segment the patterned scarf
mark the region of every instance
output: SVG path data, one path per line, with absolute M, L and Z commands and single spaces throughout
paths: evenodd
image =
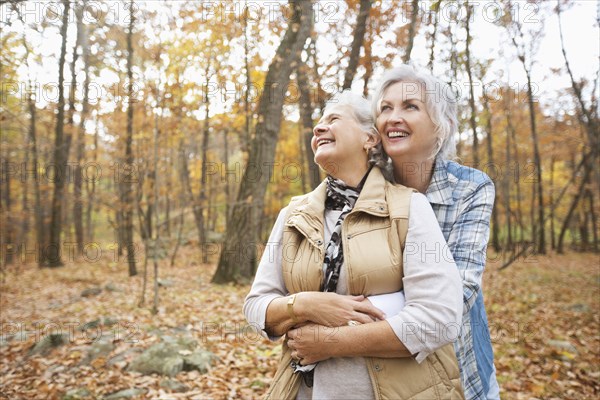
M 325 210 L 341 210 L 342 212 L 338 218 L 329 242 L 325 250 L 324 265 L 325 273 L 321 288 L 322 292 L 335 292 L 336 290 L 342 263 L 344 259 L 341 232 L 342 224 L 348 213 L 352 210 L 357 199 L 365 179 L 363 179 L 357 188 L 350 187 L 343 182 L 328 175 L 327 178 L 327 186 L 325 206 Z
M 336 179 L 328 174 L 327 179 L 325 210 L 341 210 L 342 212 L 338 218 L 334 228 L 330 240 L 325 249 L 324 265 L 325 273 L 321 288 L 322 292 L 335 292 L 337 288 L 341 268 L 344 259 L 341 232 L 343 222 L 348 213 L 352 210 L 357 200 L 372 167 L 371 166 L 356 188 L 346 185 L 343 181 Z M 295 373 L 301 373 L 305 383 L 309 387 L 313 387 L 314 371 L 316 364 L 302 366 L 293 359 L 291 366 Z

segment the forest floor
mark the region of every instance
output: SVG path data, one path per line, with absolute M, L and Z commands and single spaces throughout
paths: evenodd
M 89 393 L 88 398 L 99 399 L 124 389 L 137 388 L 144 390 L 139 399 L 186 399 L 259 398 L 265 391 L 274 373 L 280 352 L 280 345 L 268 342 L 255 334 L 246 324 L 241 309 L 244 297 L 250 287 L 246 285 L 214 285 L 209 282 L 215 266 L 199 264 L 196 252 L 189 248 L 182 248 L 175 268 L 161 267 L 160 276 L 165 286 L 160 288 L 158 315 L 151 314 L 152 286 L 147 290 L 145 306 L 138 307 L 142 284 L 142 276 L 128 278 L 124 262 L 73 263 L 57 269 L 39 269 L 34 265 L 21 265 L 5 274 L 0 289 L 0 323 L 0 399 L 62 399 L 77 389 Z M 490 254 L 484 281 L 485 299 L 495 354 L 502 399 L 594 399 L 600 397 L 600 264 L 598 255 L 574 254 L 524 257 L 502 271 L 497 271 L 502 261 Z M 158 332 L 186 332 L 192 335 L 202 347 L 217 355 L 212 367 L 205 375 L 195 370 L 181 372 L 173 378 L 188 388 L 179 394 L 162 386 L 163 377 L 127 371 L 128 350 L 135 348 L 143 349 L 156 342 Z M 46 335 L 59 332 L 69 334 L 68 342 L 44 354 L 31 354 L 32 347 Z M 89 362 L 84 361 L 86 348 L 103 336 L 110 337 L 114 345 L 109 352 Z M 104 323 L 93 329 L 79 330 L 83 324 L 104 317 Z M 100 292 L 83 298 L 82 291 L 94 287 L 102 288 Z

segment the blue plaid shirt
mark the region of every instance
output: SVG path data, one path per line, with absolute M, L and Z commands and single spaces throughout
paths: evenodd
M 467 400 L 487 398 L 490 380 L 494 373 L 493 353 L 481 289 L 482 276 L 486 261 L 486 251 L 489 235 L 491 213 L 493 208 L 495 189 L 492 181 L 487 175 L 480 171 L 464 166 L 452 161 L 442 160 L 438 158 L 435 163 L 434 170 L 426 195 L 434 211 L 462 278 L 464 294 L 463 327 L 455 346 L 465 396 Z

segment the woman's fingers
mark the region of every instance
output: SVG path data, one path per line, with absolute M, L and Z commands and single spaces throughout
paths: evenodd
M 384 312 L 374 306 L 368 301 L 364 301 L 360 303 L 356 306 L 355 310 L 368 315 L 369 316 L 377 320 L 382 320 L 386 317 Z
M 369 315 L 361 312 L 357 312 L 356 317 L 355 317 L 350 321 L 355 321 L 361 324 L 366 324 L 372 322 L 374 322 L 373 318 Z

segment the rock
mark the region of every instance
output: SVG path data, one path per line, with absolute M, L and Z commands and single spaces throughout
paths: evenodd
M 158 286 L 161 287 L 170 287 L 174 286 L 175 283 L 171 280 L 167 279 L 158 279 Z
M 161 341 L 175 347 L 179 350 L 183 349 L 191 351 L 197 347 L 197 341 L 193 337 L 189 336 L 178 336 L 174 337 L 169 335 L 165 335 L 161 337 Z
M 62 398 L 62 400 L 80 400 L 84 399 L 89 398 L 91 397 L 91 393 L 89 392 L 87 388 L 75 388 L 77 389 L 72 389 L 67 392 Z
M 564 352 L 571 353 L 572 355 L 576 355 L 579 354 L 577 349 L 574 345 L 567 341 L 555 340 L 548 340 L 547 344 L 555 348 Z
M 117 324 L 118 323 L 118 319 L 117 318 L 109 317 L 104 317 L 103 320 L 103 325 L 109 327 Z
M 207 372 L 211 365 L 214 355 L 207 351 L 200 349 L 196 349 L 197 345 L 197 341 L 189 336 L 181 336 L 177 337 L 165 335 L 160 342 L 151 346 L 129 364 L 128 370 L 135 371 L 146 374 L 156 373 L 172 377 L 183 370 L 189 371 L 196 370 L 202 373 Z
M 128 368 L 131 371 L 136 371 L 145 374 L 157 373 L 169 376 L 174 376 L 183 369 L 183 359 L 177 352 L 175 346 L 163 342 L 151 346 L 138 357 L 131 362 Z
M 37 343 L 32 347 L 30 351 L 30 355 L 39 354 L 45 354 L 52 349 L 60 346 L 68 342 L 69 338 L 68 334 L 60 333 L 53 333 L 45 336 Z
M 136 396 L 144 394 L 147 390 L 135 388 L 129 388 L 131 389 L 127 389 L 119 391 L 103 397 L 104 400 L 110 400 L 127 399 Z
M 82 325 L 77 329 L 80 331 L 84 331 L 92 329 L 96 330 L 95 329 L 102 325 L 105 326 L 112 326 L 119 322 L 118 321 L 118 320 L 114 318 L 110 317 L 102 317 L 86 323 Z
M 202 373 L 206 373 L 210 368 L 214 357 L 213 353 L 203 350 L 196 350 L 190 355 L 184 357 L 184 363 L 183 370 L 188 371 L 196 370 Z
M 82 291 L 81 296 L 84 297 L 90 297 L 95 296 L 101 293 L 102 291 L 103 290 L 99 287 L 90 287 L 92 288 L 88 288 Z
M 170 390 L 171 392 L 180 393 L 186 392 L 190 389 L 187 386 L 176 380 L 170 379 L 163 379 L 160 383 L 160 387 Z
M 143 352 L 143 350 L 139 348 L 130 348 L 110 358 L 107 362 L 107 366 L 117 366 L 121 368 L 129 364 L 131 360 Z
M 81 364 L 89 364 L 94 360 L 99 357 L 104 357 L 111 353 L 114 349 L 114 345 L 112 339 L 104 338 L 97 341 L 92 344 L 89 348 L 86 356 L 81 362 Z
M 118 286 L 115 284 L 111 282 L 108 282 L 104 287 L 105 290 L 111 292 L 123 292 L 123 289 L 122 289 Z
M 10 340 L 12 340 L 20 342 L 27 341 L 29 337 L 27 331 L 19 330 L 15 335 L 14 334 Z
M 582 313 L 586 313 L 591 311 L 590 307 L 586 304 L 578 303 L 576 304 L 574 304 L 568 307 L 568 310 Z
M 95 329 L 101 325 L 101 319 L 95 319 L 95 320 L 88 322 L 82 325 L 77 329 L 80 331 L 84 331 L 92 329 Z
M 46 369 L 42 375 L 42 379 L 46 380 L 47 381 L 51 381 L 53 376 L 60 373 L 65 371 L 66 367 L 62 365 L 58 364 L 54 364 L 56 365 L 51 365 Z

